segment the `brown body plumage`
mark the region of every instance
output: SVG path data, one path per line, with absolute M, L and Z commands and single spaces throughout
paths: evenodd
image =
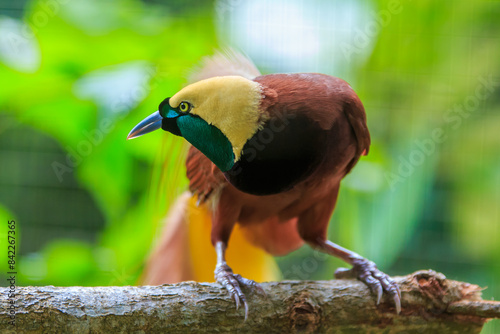
M 235 188 L 212 162 L 195 148 L 191 146 L 186 163 L 187 175 L 190 180 L 190 190 L 204 201 L 212 197 L 214 210 L 212 242 L 222 241 L 227 242 L 233 225 L 237 222 L 244 225 L 254 225 L 255 234 L 252 239 L 260 246 L 274 255 L 283 255 L 297 248 L 302 244 L 302 240 L 312 242 L 318 238 L 326 238 L 326 229 L 336 202 L 340 181 L 358 160 L 362 153 L 368 151 L 370 140 L 364 109 L 358 97 L 347 83 L 340 79 L 320 74 L 280 74 L 261 76 L 254 79 L 266 88 L 262 112 L 269 115 L 270 120 L 278 120 L 272 125 L 266 126 L 255 134 L 254 138 L 259 139 L 259 134 L 266 133 L 265 140 L 283 140 L 292 141 L 298 134 L 289 132 L 283 134 L 283 127 L 297 122 L 307 130 L 298 141 L 308 141 L 308 169 L 297 184 L 288 183 L 292 188 L 276 194 L 260 196 L 246 193 Z M 294 158 L 299 159 L 303 157 L 291 157 L 273 173 L 288 174 L 287 167 L 293 169 Z M 255 155 L 260 155 L 259 147 L 267 146 L 265 142 L 258 142 L 248 148 Z M 270 179 L 262 183 L 263 187 L 274 178 L 267 175 L 265 170 L 257 176 Z M 291 146 L 290 153 L 294 153 L 295 147 Z M 278 159 L 285 159 L 276 152 Z M 291 137 L 281 139 L 282 135 Z M 281 229 L 288 230 L 283 234 Z
M 349 272 L 367 284 L 380 300 L 384 290 L 394 299 L 398 313 L 400 309 L 400 290 L 391 278 L 377 269 L 374 263 L 327 240 L 327 226 L 336 203 L 341 180 L 354 167 L 361 155 L 369 153 L 370 139 L 364 107 L 353 89 L 343 80 L 327 75 L 314 73 L 257 75 L 255 67 L 249 67 L 250 77 L 231 76 L 208 79 L 204 77 L 213 75 L 215 65 L 224 63 L 208 59 L 199 79 L 205 79 L 185 88 L 160 104 L 160 112 L 152 115 L 136 127 L 128 137 L 134 137 L 150 131 L 153 123 L 177 135 L 182 135 L 192 143 L 186 162 L 190 192 L 211 209 L 212 217 L 211 240 L 217 254 L 216 279 L 228 289 L 239 307 L 241 301 L 247 309 L 245 297 L 240 286 L 257 284 L 232 272 L 225 259 L 225 253 L 233 228 L 237 223 L 243 226 L 252 243 L 274 255 L 283 255 L 298 248 L 305 242 L 322 251 L 340 258 L 354 266 Z M 238 56 L 234 60 L 249 65 L 250 61 Z M 232 152 L 223 148 L 232 146 Z M 229 152 L 235 161 L 228 158 Z

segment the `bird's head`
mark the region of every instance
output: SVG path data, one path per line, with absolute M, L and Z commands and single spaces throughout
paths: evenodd
M 222 171 L 227 171 L 231 169 L 236 161 L 240 159 L 244 145 L 259 129 L 266 120 L 265 114 L 260 111 L 260 102 L 262 98 L 262 89 L 258 83 L 239 76 L 225 76 L 206 79 L 187 86 L 171 97 L 166 99 L 159 105 L 159 109 L 134 127 L 127 138 L 131 139 L 161 128 L 174 134 L 183 137 L 204 154 Z

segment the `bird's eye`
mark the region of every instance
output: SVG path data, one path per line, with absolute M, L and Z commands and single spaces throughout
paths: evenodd
M 192 106 L 189 102 L 183 101 L 179 104 L 179 111 L 186 113 L 190 111 L 192 107 Z

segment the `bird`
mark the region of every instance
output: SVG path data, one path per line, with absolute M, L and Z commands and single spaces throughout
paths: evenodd
M 351 269 L 340 268 L 335 273 L 336 277 L 354 277 L 366 284 L 376 298 L 377 306 L 385 292 L 392 299 L 397 313 L 401 312 L 401 294 L 397 283 L 388 275 L 379 270 L 375 263 L 354 252 L 334 243 L 327 238 L 327 229 L 337 201 L 341 181 L 352 169 L 363 155 L 368 155 L 371 141 L 364 106 L 352 87 L 344 80 L 327 74 L 311 73 L 262 74 L 248 57 L 234 50 L 230 49 L 205 58 L 191 76 L 190 83 L 160 103 L 158 109 L 135 126 L 128 135 L 127 139 L 135 138 L 159 129 L 184 138 L 190 145 L 185 163 L 190 191 L 184 195 L 184 203 L 194 202 L 208 212 L 210 224 L 205 235 L 215 250 L 216 260 L 214 277 L 228 292 L 238 308 L 243 305 L 246 319 L 248 315 L 248 303 L 242 288 L 247 287 L 264 293 L 259 284 L 233 271 L 231 263 L 227 261 L 228 245 L 234 231 L 243 231 L 251 244 L 271 255 L 284 255 L 297 249 L 305 243 L 320 251 L 339 258 L 351 265 Z M 177 221 L 187 220 L 180 212 Z M 240 244 L 230 244 L 237 248 Z

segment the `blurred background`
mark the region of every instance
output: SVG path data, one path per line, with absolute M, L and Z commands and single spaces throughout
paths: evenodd
M 339 202 L 330 227 L 330 239 L 375 261 L 382 270 L 394 276 L 431 268 L 451 278 L 489 287 L 483 293 L 485 299 L 500 298 L 500 57 L 500 1 L 308 0 L 277 1 L 263 0 L 174 1 L 150 0 L 66 0 L 14 1 L 0 0 L 0 221 L 15 219 L 17 225 L 17 257 L 18 285 L 135 285 L 170 204 L 187 186 L 183 162 L 186 146 L 180 139 L 158 131 L 133 142 L 124 140 L 130 129 L 183 86 L 191 68 L 218 48 L 231 46 L 249 55 L 264 74 L 279 72 L 322 72 L 346 79 L 357 92 L 365 106 L 372 137 L 371 151 L 343 182 Z M 345 263 L 315 254 L 306 246 L 277 260 L 285 279 L 330 279 L 335 268 Z M 0 249 L 7 249 L 7 226 L 0 228 Z M 0 283 L 6 285 L 7 260 L 0 262 Z M 499 321 L 489 323 L 484 333 L 500 333 Z

